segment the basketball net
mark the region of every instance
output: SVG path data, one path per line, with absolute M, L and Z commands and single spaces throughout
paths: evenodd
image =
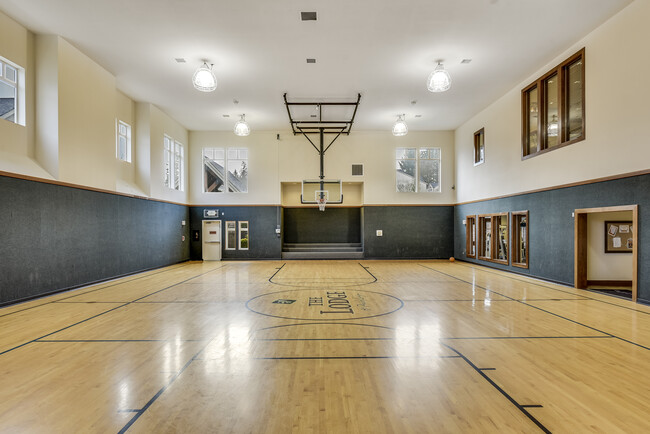
M 319 210 L 320 211 L 325 211 L 327 200 L 325 197 L 321 197 L 317 198 L 317 202 Z

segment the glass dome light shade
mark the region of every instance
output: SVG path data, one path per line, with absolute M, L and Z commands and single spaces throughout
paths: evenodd
M 241 115 L 241 116 L 240 120 L 236 122 L 234 129 L 234 133 L 238 136 L 248 136 L 250 133 L 250 128 L 246 121 L 245 120 L 245 115 Z
M 432 92 L 443 92 L 449 90 L 451 86 L 451 78 L 449 74 L 441 63 L 438 63 L 437 67 L 434 70 L 428 77 L 427 86 L 428 90 Z
M 217 81 L 215 76 L 210 67 L 205 62 L 202 66 L 197 69 L 193 76 L 193 84 L 196 89 L 203 92 L 211 92 L 215 90 L 217 86 Z
M 392 133 L 395 136 L 403 136 L 407 134 L 408 132 L 408 127 L 406 123 L 403 118 L 403 115 L 399 115 L 397 120 L 393 126 Z

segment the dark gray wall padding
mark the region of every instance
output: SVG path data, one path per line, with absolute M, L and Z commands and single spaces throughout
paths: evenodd
M 315 208 L 284 208 L 284 243 L 361 243 L 361 208 L 338 208 L 330 207 L 322 212 Z
M 222 249 L 222 259 L 281 259 L 281 237 L 275 233 L 275 229 L 280 223 L 280 207 L 276 206 L 213 206 L 207 207 L 193 205 L 190 209 L 192 232 L 201 231 L 205 208 L 212 210 L 219 209 L 219 218 L 222 222 L 222 246 L 225 246 L 225 221 L 249 221 L 249 250 L 228 250 Z M 198 241 L 193 239 L 191 245 L 191 256 L 193 260 L 202 260 L 200 237 Z
M 449 258 L 454 252 L 454 229 L 453 224 L 454 206 L 372 206 L 364 208 L 364 257 L 370 259 L 375 258 L 434 259 Z M 383 236 L 376 236 L 376 230 L 383 230 Z
M 647 211 L 650 207 L 650 175 L 641 175 L 626 178 L 521 195 L 466 204 L 457 205 L 455 211 L 455 240 L 454 255 L 464 260 L 571 285 L 574 285 L 574 219 L 571 214 L 577 209 L 639 204 L 639 218 L 638 297 L 641 301 L 650 302 L 650 234 L 645 232 L 645 228 L 650 227 L 650 215 Z M 468 215 L 529 210 L 529 270 L 465 258 L 466 232 L 462 221 Z
M 173 264 L 189 259 L 189 209 L 184 206 L 15 178 L 0 176 L 0 304 L 30 298 L 44 294 L 139 271 Z M 180 225 L 182 220 L 188 223 L 184 226 Z M 180 240 L 184 234 L 187 241 Z

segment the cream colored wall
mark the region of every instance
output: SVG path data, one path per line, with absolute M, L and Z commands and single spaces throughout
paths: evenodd
M 632 280 L 633 262 L 631 253 L 604 253 L 605 247 L 605 221 L 632 221 L 632 211 L 617 212 L 599 213 L 588 214 L 588 243 L 587 266 L 587 280 Z
M 117 166 L 115 154 L 115 136 L 116 90 L 115 77 L 63 39 L 59 37 L 59 88 L 59 180 L 109 190 L 115 190 Z
M 650 99 L 650 88 L 643 85 L 650 67 L 650 57 L 646 55 L 646 41 L 650 40 L 650 29 L 646 22 L 650 14 L 650 1 L 637 0 L 584 38 L 566 49 L 550 62 L 540 67 L 513 89 L 457 129 L 455 141 L 456 159 L 456 174 L 458 182 L 457 202 L 470 201 L 647 169 L 650 153 L 645 131 L 647 112 L 646 101 Z M 583 47 L 586 48 L 585 58 L 586 106 L 586 139 L 578 143 L 522 161 L 521 156 L 521 89 Z M 473 133 L 485 126 L 485 164 L 473 167 Z
M 326 203 L 327 208 L 333 207 L 362 206 L 364 202 L 363 199 L 363 190 L 364 184 L 359 182 L 342 182 L 342 192 L 344 200 L 343 204 L 338 204 Z M 301 202 L 302 188 L 302 184 L 298 182 L 285 183 L 287 182 L 281 184 L 281 205 L 285 207 L 316 207 L 316 204 L 304 204 Z M 309 200 L 314 200 L 313 196 Z
M 143 192 L 145 196 L 149 196 L 151 192 L 151 140 L 150 136 L 151 130 L 151 104 L 143 102 L 135 102 L 135 118 L 134 122 L 135 130 L 135 134 L 131 136 L 135 141 L 134 155 L 135 177 L 135 182 L 138 188 Z
M 116 191 L 124 193 L 145 196 L 145 192 L 138 186 L 136 178 L 137 156 L 137 132 L 135 120 L 136 119 L 135 110 L 135 102 L 126 95 L 119 91 L 116 92 L 116 115 L 114 120 L 116 130 L 118 120 L 126 123 L 131 126 L 131 162 L 122 161 L 116 158 L 117 173 L 116 186 Z M 118 152 L 115 148 L 115 156 Z M 114 146 L 117 147 L 117 142 Z
M 130 98 L 117 90 L 115 77 L 59 35 L 34 35 L 24 27 L 0 12 L 0 55 L 26 69 L 26 127 L 0 120 L 0 170 L 125 193 L 184 203 L 188 202 L 189 181 L 186 162 L 185 193 L 163 187 L 162 170 L 163 134 L 168 134 L 185 145 L 187 162 L 189 154 L 188 131 L 156 107 L 146 102 L 137 104 Z M 116 122 L 118 118 L 130 123 L 132 130 L 132 163 L 123 163 L 116 159 Z
M 35 76 L 34 72 L 35 56 L 35 38 L 34 34 L 12 19 L 0 12 L 0 56 L 26 69 L 23 83 L 25 91 L 25 103 L 23 107 L 25 111 L 25 125 L 21 125 L 0 119 L 0 170 L 34 176 L 50 178 L 52 177 L 34 161 L 35 155 L 35 113 L 34 109 L 35 91 Z
M 150 105 L 149 119 L 150 157 L 150 194 L 153 198 L 181 203 L 188 203 L 190 184 L 188 174 L 189 136 L 188 132 L 185 128 L 154 105 Z M 165 133 L 166 134 L 183 145 L 185 149 L 184 176 L 184 181 L 185 187 L 184 191 L 179 191 L 168 188 L 164 185 L 163 168 L 163 160 L 164 138 Z
M 189 160 L 190 182 L 190 204 L 241 204 L 276 205 L 280 203 L 280 180 L 278 174 L 279 155 L 280 143 L 286 140 L 292 140 L 288 133 L 281 133 L 281 141 L 276 140 L 276 132 L 259 132 L 253 131 L 248 137 L 238 137 L 231 131 L 216 132 L 192 131 L 189 136 L 190 146 Z M 203 181 L 202 150 L 207 147 L 242 147 L 248 149 L 248 193 L 204 193 Z
M 393 137 L 389 131 L 367 132 L 353 130 L 350 136 L 341 136 L 325 154 L 324 171 L 325 178 L 341 180 L 345 182 L 363 182 L 363 204 L 451 204 L 455 201 L 454 180 L 454 133 L 450 131 L 410 132 L 406 137 Z M 190 132 L 190 162 L 191 184 L 190 203 L 195 204 L 239 204 L 276 205 L 281 203 L 281 183 L 300 182 L 304 179 L 317 179 L 319 175 L 319 154 L 302 135 L 294 135 L 289 131 L 281 131 L 279 141 L 276 132 L 253 132 L 247 137 L 238 137 L 228 130 L 227 132 Z M 397 193 L 395 186 L 395 148 L 400 147 L 422 147 L 427 146 L 442 147 L 442 193 Z M 203 193 L 202 152 L 203 147 L 246 147 L 249 151 L 249 193 Z M 351 165 L 356 163 L 364 164 L 364 176 L 351 176 Z M 312 140 L 318 146 L 318 135 L 313 135 Z M 325 136 L 327 145 L 334 136 Z

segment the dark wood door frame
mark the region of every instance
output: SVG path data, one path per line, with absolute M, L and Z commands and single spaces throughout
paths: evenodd
M 637 298 L 637 281 L 638 247 L 639 243 L 638 232 L 638 205 L 628 205 L 624 206 L 617 206 L 596 208 L 578 209 L 574 210 L 574 286 L 578 289 L 587 289 L 587 255 L 588 249 L 587 224 L 587 218 L 588 214 L 608 212 L 632 211 L 633 247 L 632 294 L 632 301 L 636 302 Z

